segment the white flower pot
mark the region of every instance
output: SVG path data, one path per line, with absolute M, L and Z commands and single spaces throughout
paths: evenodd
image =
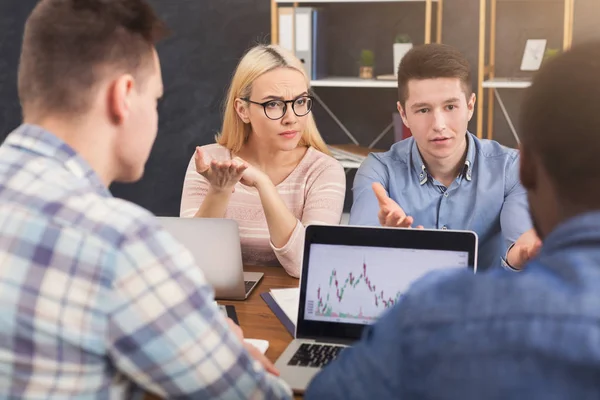
M 397 75 L 398 68 L 401 61 L 405 54 L 413 47 L 413 43 L 394 43 L 393 46 L 393 59 L 394 65 L 393 67 L 394 75 Z

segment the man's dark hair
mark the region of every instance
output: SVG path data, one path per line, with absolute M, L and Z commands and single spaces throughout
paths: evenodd
M 144 0 L 41 0 L 30 15 L 26 23 L 19 68 L 18 91 L 24 114 L 33 113 L 38 117 L 50 113 L 77 114 L 88 110 L 96 84 L 115 72 L 129 73 L 143 80 L 143 73 L 153 67 L 152 50 L 156 42 L 166 36 L 166 27 Z
M 467 60 L 463 54 L 452 46 L 441 44 L 428 44 L 412 48 L 403 58 L 398 68 L 398 98 L 403 108 L 408 97 L 408 82 L 412 80 L 420 80 L 440 78 L 456 78 L 460 80 L 467 99 L 472 93 L 471 69 Z
M 572 204 L 598 208 L 600 187 L 600 42 L 593 42 L 576 46 L 546 63 L 534 77 L 532 85 L 526 92 L 520 118 L 520 133 L 524 148 L 538 155 L 549 176 L 553 181 L 560 196 Z

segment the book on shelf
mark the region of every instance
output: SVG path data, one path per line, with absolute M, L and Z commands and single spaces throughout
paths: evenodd
M 392 74 L 382 74 L 384 75 L 380 75 L 376 76 L 376 79 L 379 80 L 391 81 L 395 81 L 398 79 L 396 75 Z
M 397 111 L 392 116 L 393 120 L 394 134 L 394 142 L 397 142 L 403 140 L 412 136 L 412 133 L 408 127 L 404 124 L 400 115 Z

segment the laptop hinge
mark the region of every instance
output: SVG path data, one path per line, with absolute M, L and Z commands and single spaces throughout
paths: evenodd
M 321 343 L 328 343 L 335 344 L 350 345 L 357 341 L 358 339 L 339 338 L 323 337 L 303 337 L 297 339 L 306 339 Z

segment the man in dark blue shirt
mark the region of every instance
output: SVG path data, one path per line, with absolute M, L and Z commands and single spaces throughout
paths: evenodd
M 520 176 L 527 193 L 532 221 L 543 246 L 539 254 L 530 261 L 519 274 L 497 269 L 474 275 L 467 271 L 434 272 L 414 284 L 399 304 L 366 330 L 363 339 L 343 352 L 312 381 L 304 398 L 351 399 L 417 398 L 422 399 L 578 399 L 597 398 L 600 391 L 600 165 L 600 42 L 579 46 L 550 61 L 537 74 L 523 104 L 520 126 L 522 137 Z

